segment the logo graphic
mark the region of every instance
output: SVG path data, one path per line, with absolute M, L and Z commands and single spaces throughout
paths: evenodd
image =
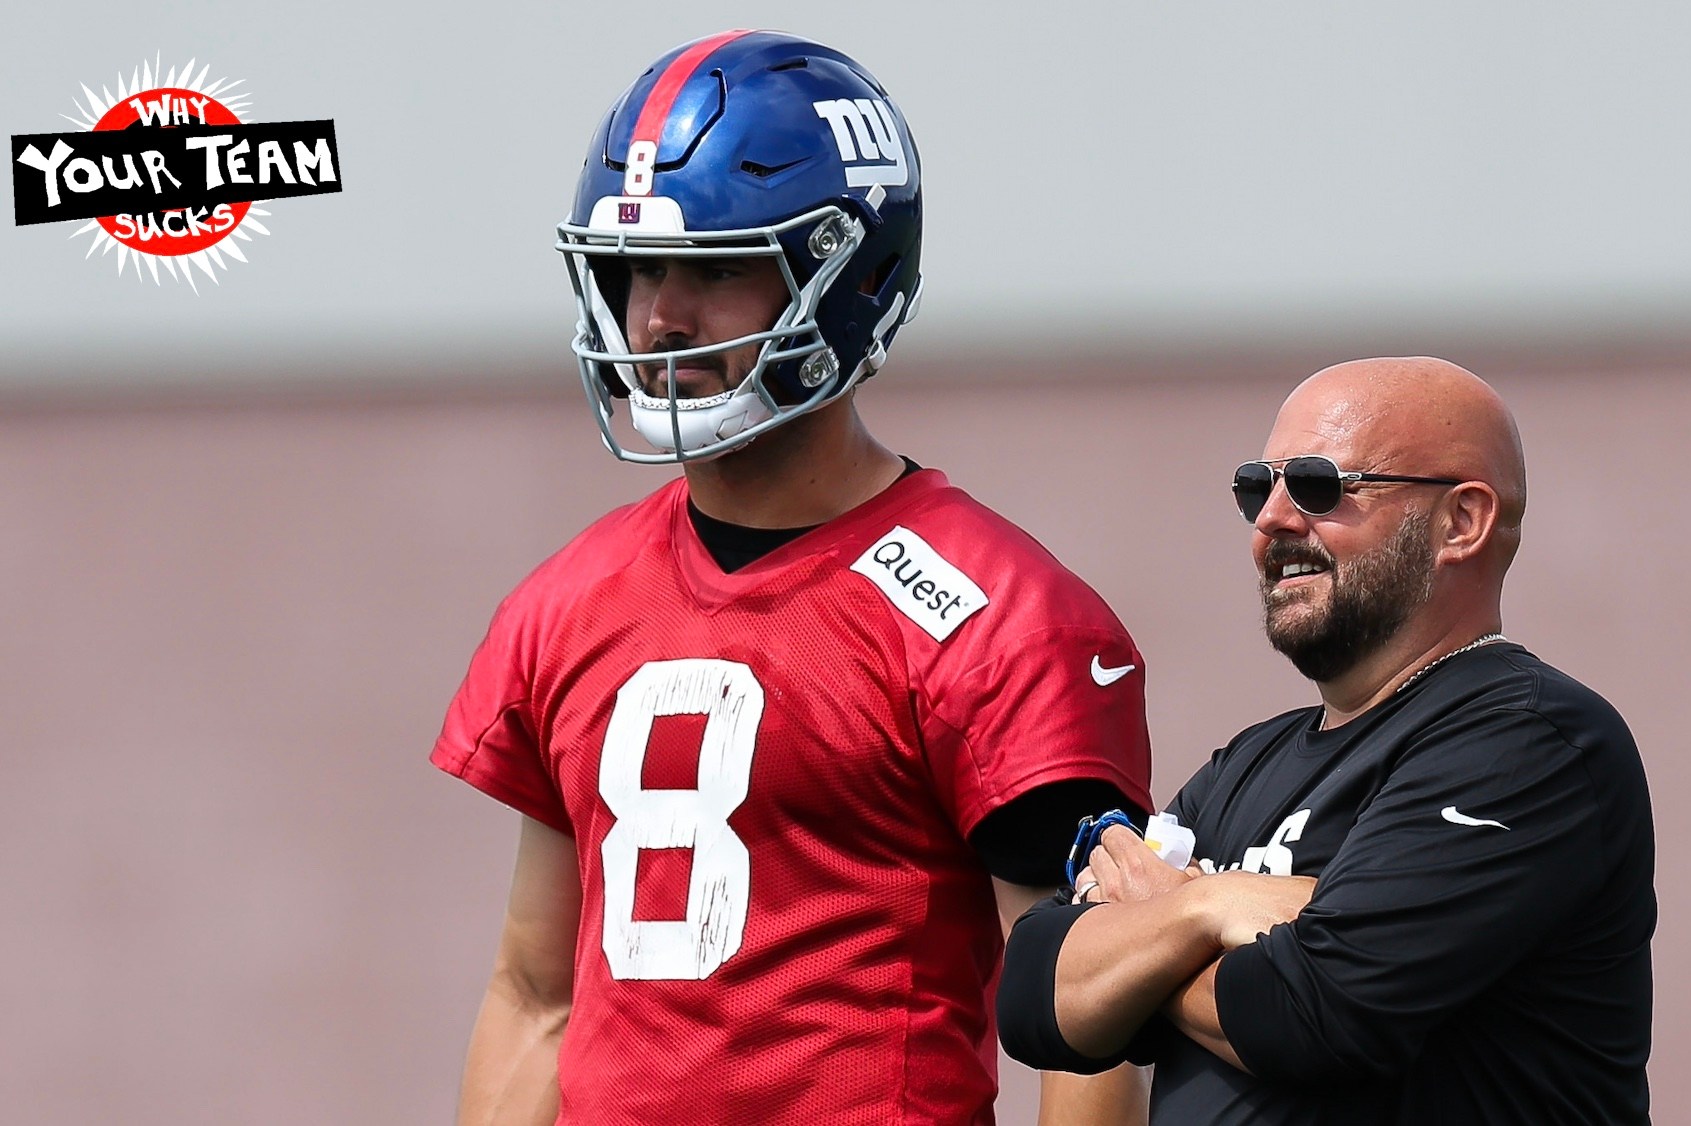
M 624 202 L 618 204 L 618 224 L 636 224 L 640 222 L 642 207 L 639 202 Z
M 854 187 L 865 187 L 878 184 L 887 187 L 901 186 L 908 182 L 909 172 L 907 158 L 890 110 L 880 99 L 842 99 L 815 101 L 813 107 L 818 116 L 829 122 L 845 170 L 847 185 Z
M 1451 805 L 1443 808 L 1440 812 L 1442 818 L 1454 824 L 1468 826 L 1485 826 L 1494 827 L 1508 831 L 1508 826 L 1494 820 L 1475 818 L 1459 812 L 1455 806 Z
M 144 264 L 160 285 L 160 267 L 198 292 L 192 266 L 220 285 L 217 269 L 229 270 L 225 257 L 247 261 L 238 243 L 269 232 L 258 217 L 270 215 L 253 201 L 341 191 L 339 160 L 332 120 L 261 123 L 243 121 L 250 95 L 239 89 L 244 80 L 218 79 L 208 83 L 209 63 L 194 75 L 194 60 L 165 74 L 154 63 L 138 66 L 127 82 L 118 74 L 116 95 L 103 86 L 99 94 L 82 84 L 87 104 L 74 101 L 78 116 L 61 115 L 82 131 L 12 136 L 15 222 L 19 225 L 89 220 L 70 236 L 92 235 L 86 258 L 116 250 L 119 276 L 133 259 L 138 280 Z
M 1095 683 L 1101 687 L 1106 687 L 1113 684 L 1136 669 L 1136 664 L 1129 664 L 1117 667 L 1107 667 L 1102 664 L 1099 655 L 1094 655 L 1090 668 L 1091 676 Z
M 988 597 L 978 586 L 915 533 L 897 525 L 854 562 L 850 569 L 865 576 L 885 593 L 897 609 L 938 641 L 944 641 L 970 616 L 988 604 Z
M 1240 868 L 1244 871 L 1277 875 L 1293 875 L 1295 860 L 1293 851 L 1288 845 L 1299 841 L 1311 816 L 1312 810 L 1304 807 L 1283 820 L 1274 832 L 1266 846 L 1246 848 Z

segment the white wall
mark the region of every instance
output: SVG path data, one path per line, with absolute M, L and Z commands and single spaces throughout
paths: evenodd
M 1356 339 L 1434 329 L 1509 336 L 1682 335 L 1691 307 L 1691 153 L 1684 122 L 1691 98 L 1691 6 L 1665 0 L 1372 3 L 1334 0 L 923 4 L 886 0 L 844 4 L 654 0 L 640 4 L 334 4 L 296 0 L 249 6 L 91 1 L 73 6 L 28 5 L 8 13 L 0 88 L 8 134 L 57 131 L 86 83 L 97 91 L 156 56 L 168 70 L 191 57 L 247 84 L 253 120 L 336 119 L 346 185 L 343 195 L 279 201 L 245 264 L 200 290 L 115 273 L 115 255 L 87 262 L 70 226 L 7 227 L 0 257 L 0 388 L 151 383 L 175 378 L 249 380 L 411 365 L 422 377 L 494 356 L 554 357 L 568 336 L 567 285 L 550 245 L 592 127 L 611 98 L 672 43 L 731 26 L 783 26 L 847 49 L 879 74 L 912 119 L 924 159 L 929 205 L 927 303 L 907 350 L 964 342 L 990 348 L 1247 345 L 1267 339 Z

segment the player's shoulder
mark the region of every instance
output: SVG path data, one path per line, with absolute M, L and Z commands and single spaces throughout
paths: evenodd
M 668 542 L 676 508 L 684 496 L 684 484 L 678 477 L 641 499 L 614 509 L 594 521 L 538 565 L 513 590 L 506 600 L 507 610 L 567 604 L 607 576 L 619 575 L 643 553 Z
M 996 593 L 1020 601 L 1075 600 L 1089 607 L 1103 603 L 1091 586 L 1064 565 L 1034 535 L 980 501 L 935 470 L 925 470 L 916 476 L 924 487 L 897 514 L 896 527 L 964 573 L 990 595 Z
M 853 517 L 854 528 L 841 564 L 878 587 L 899 624 L 923 631 L 945 650 L 970 650 L 1052 631 L 1079 629 L 1087 632 L 1090 645 L 1106 635 L 1123 643 L 1113 646 L 1129 665 L 1140 662 L 1118 617 L 1091 587 L 1063 565 L 1030 534 L 952 484 L 936 469 L 913 473 Z

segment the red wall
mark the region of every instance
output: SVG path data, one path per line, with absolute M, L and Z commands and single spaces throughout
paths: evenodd
M 39 400 L 0 412 L 0 825 L 0 890 L 0 1083 L 7 1121 L 289 1124 L 445 1121 L 501 915 L 516 816 L 424 764 L 444 706 L 497 599 L 540 558 L 603 510 L 654 487 L 667 473 L 618 464 L 601 450 L 575 390 L 545 392 L 71 404 Z M 865 388 L 862 409 L 883 438 L 1021 522 L 1110 599 L 1148 654 L 1157 797 L 1165 799 L 1208 752 L 1244 724 L 1311 699 L 1309 688 L 1259 638 L 1246 535 L 1226 492 L 1230 467 L 1257 452 L 1279 400 L 1303 371 L 1263 378 L 1001 379 L 886 377 Z M 1532 492 L 1524 547 L 1506 596 L 1507 633 L 1607 694 L 1634 725 L 1655 793 L 1662 864 L 1655 1091 L 1659 1122 L 1691 1117 L 1691 1024 L 1684 933 L 1691 902 L 1670 861 L 1691 836 L 1674 803 L 1691 790 L 1684 634 L 1691 623 L 1683 445 L 1691 420 L 1691 364 L 1670 362 L 1616 371 L 1482 370 L 1516 406 L 1528 452 Z M 1031 1121 L 1029 1077 L 1007 1073 L 1002 1119 Z

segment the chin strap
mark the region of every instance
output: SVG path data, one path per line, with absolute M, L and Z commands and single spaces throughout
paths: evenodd
M 877 323 L 863 359 L 860 364 L 858 378 L 865 378 L 877 372 L 886 362 L 887 349 L 883 339 L 894 327 L 907 324 L 915 318 L 920 303 L 922 280 L 919 274 L 914 294 L 907 307 L 903 292 L 897 294 L 886 312 Z

